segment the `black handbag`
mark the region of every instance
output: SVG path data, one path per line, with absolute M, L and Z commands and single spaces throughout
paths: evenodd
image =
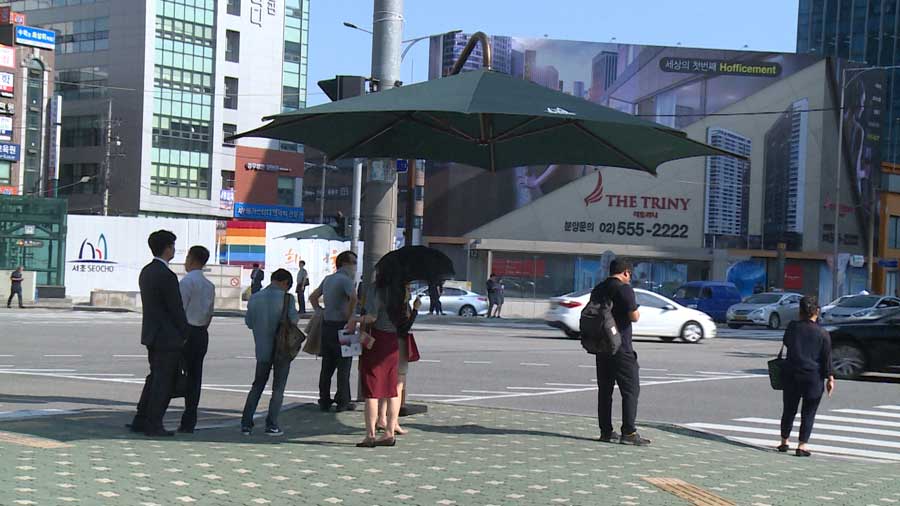
M 771 387 L 775 390 L 783 390 L 783 376 L 785 373 L 786 358 L 783 358 L 784 345 L 783 344 L 776 358 L 768 361 L 768 371 Z
M 179 359 L 179 363 L 177 368 L 175 381 L 173 384 L 173 388 L 171 398 L 185 398 L 189 388 L 189 384 L 186 369 L 186 361 L 183 357 Z

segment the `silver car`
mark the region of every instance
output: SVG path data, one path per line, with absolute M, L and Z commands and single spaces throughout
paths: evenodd
M 445 287 L 440 298 L 442 309 L 445 314 L 457 315 L 467 317 L 486 315 L 488 311 L 488 301 L 487 297 L 470 291 L 458 288 Z M 423 288 L 416 291 L 412 297 L 420 296 L 422 305 L 419 311 L 422 314 L 429 312 L 431 305 L 431 300 L 428 295 L 427 288 Z
M 856 295 L 843 298 L 835 306 L 822 311 L 822 322 L 828 324 L 837 323 L 865 321 L 878 319 L 888 311 L 900 308 L 900 299 L 894 297 L 874 295 Z
M 771 329 L 779 329 L 785 324 L 799 318 L 799 302 L 803 295 L 795 293 L 768 292 L 753 295 L 741 302 L 730 307 L 726 314 L 728 327 L 734 329 L 740 328 L 745 325 L 762 325 L 767 326 Z

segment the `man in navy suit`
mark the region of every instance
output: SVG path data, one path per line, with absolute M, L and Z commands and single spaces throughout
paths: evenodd
M 149 436 L 171 436 L 175 433 L 167 430 L 163 425 L 163 418 L 168 407 L 179 370 L 179 364 L 187 334 L 188 325 L 184 310 L 177 275 L 169 269 L 168 262 L 174 257 L 176 236 L 171 231 L 159 230 L 149 236 L 148 243 L 154 258 L 140 273 L 139 282 L 143 308 L 141 344 L 147 347 L 150 372 L 146 379 L 134 419 L 130 427 L 133 432 L 143 432 Z

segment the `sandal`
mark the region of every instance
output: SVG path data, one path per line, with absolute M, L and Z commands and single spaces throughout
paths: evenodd
M 395 435 L 400 436 L 406 435 L 409 431 L 398 426 L 399 427 L 396 427 L 394 431 Z
M 795 455 L 799 457 L 809 457 L 811 456 L 811 452 L 807 450 L 803 449 L 797 448 L 795 452 Z
M 389 438 L 380 439 L 375 441 L 374 440 L 373 446 L 381 446 L 392 447 L 396 445 L 396 439 L 393 437 Z
M 787 444 L 783 444 L 776 447 L 777 452 L 785 453 L 789 451 L 789 445 Z
M 376 445 L 376 440 L 373 438 L 366 438 L 361 442 L 356 444 L 356 447 L 361 448 L 374 448 Z

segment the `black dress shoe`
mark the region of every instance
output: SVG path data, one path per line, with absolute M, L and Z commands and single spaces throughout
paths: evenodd
M 330 410 L 331 404 L 331 403 L 326 404 L 324 403 L 319 402 L 318 404 L 320 411 L 324 412 L 328 412 Z
M 171 437 L 175 435 L 175 432 L 164 429 L 157 429 L 153 430 L 148 430 L 143 433 L 149 437 Z
M 179 426 L 177 430 L 178 433 L 191 434 L 195 433 L 195 429 L 192 427 Z
M 350 403 L 346 405 L 337 406 L 336 408 L 336 412 L 353 411 L 357 410 L 356 409 L 356 404 L 352 403 Z
M 137 424 L 129 423 L 124 426 L 130 430 L 130 432 L 137 433 L 142 433 L 146 431 L 145 427 L 139 424 Z

